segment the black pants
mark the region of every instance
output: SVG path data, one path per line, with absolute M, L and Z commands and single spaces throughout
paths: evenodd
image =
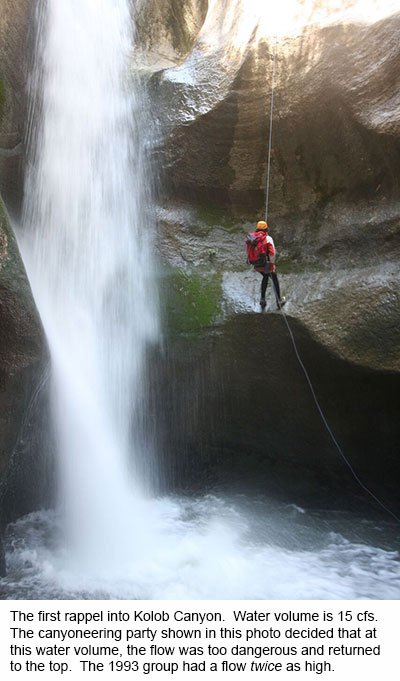
M 261 299 L 265 298 L 266 291 L 269 277 L 273 278 L 272 279 L 276 300 L 278 305 L 281 298 L 280 292 L 280 288 L 278 278 L 276 273 L 267 273 L 259 272 L 262 276 L 261 289 Z

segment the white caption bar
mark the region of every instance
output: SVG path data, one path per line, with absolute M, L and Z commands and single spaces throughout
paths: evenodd
M 208 678 L 212 676 L 216 679 L 271 677 L 285 679 L 310 679 L 316 676 L 344 681 L 360 677 L 364 679 L 391 678 L 396 668 L 400 601 L 135 601 L 9 601 L 0 603 L 1 640 L 0 647 L 0 670 L 2 679 L 32 678 L 51 679 L 63 677 L 70 680 L 95 673 L 107 680 L 111 677 L 165 679 Z

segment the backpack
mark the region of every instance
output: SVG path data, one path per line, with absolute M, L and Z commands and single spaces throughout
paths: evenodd
M 266 263 L 267 259 L 266 255 L 267 251 L 267 238 L 265 233 L 261 231 L 247 234 L 246 242 L 247 258 L 249 264 L 256 267 L 263 267 Z

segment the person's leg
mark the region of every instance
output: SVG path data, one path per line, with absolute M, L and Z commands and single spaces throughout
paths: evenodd
M 280 298 L 281 300 L 279 281 L 276 273 L 271 273 L 276 300 L 277 304 L 279 304 Z
M 266 289 L 267 289 L 269 274 L 267 273 L 261 273 L 262 275 L 261 288 L 261 301 L 259 302 L 263 301 L 265 302 Z
M 271 274 L 273 281 L 274 288 L 277 306 L 278 308 L 279 309 L 285 305 L 286 301 L 285 297 L 281 297 L 279 281 L 276 273 L 271 273 Z

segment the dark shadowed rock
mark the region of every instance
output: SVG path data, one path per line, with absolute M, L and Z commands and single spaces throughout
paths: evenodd
M 0 538 L 0 576 L 4 576 L 6 572 L 5 556 L 4 554 L 3 543 L 1 537 Z
M 358 485 L 332 441 L 321 419 L 305 377 L 298 363 L 283 319 L 277 314 L 249 314 L 238 316 L 206 338 L 185 337 L 170 344 L 167 364 L 154 364 L 155 382 L 151 419 L 158 424 L 162 437 L 158 447 L 164 468 L 161 478 L 166 486 L 201 487 L 236 486 L 245 490 L 251 485 L 256 490 L 304 504 L 327 507 L 356 506 L 360 501 L 376 511 L 380 509 Z M 399 512 L 397 482 L 400 471 L 397 450 L 400 423 L 396 417 L 399 407 L 399 378 L 397 374 L 375 372 L 356 367 L 337 358 L 315 342 L 303 325 L 289 317 L 301 357 L 308 371 L 321 407 L 344 453 L 362 481 L 395 511 Z
M 0 269 L 0 462 L 0 529 L 6 521 L 33 510 L 43 503 L 48 493 L 48 479 L 44 473 L 43 455 L 46 438 L 42 425 L 47 417 L 47 400 L 46 380 L 47 351 L 42 328 L 26 275 L 4 205 L 0 199 L 0 240 L 1 244 Z

